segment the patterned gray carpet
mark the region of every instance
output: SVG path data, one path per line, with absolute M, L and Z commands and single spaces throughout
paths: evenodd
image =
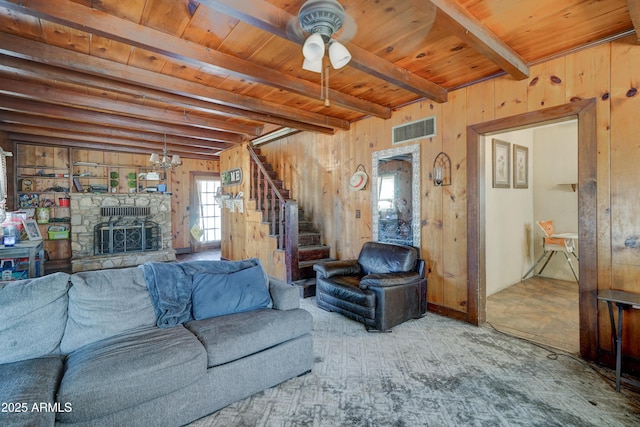
M 392 333 L 367 333 L 363 326 L 340 315 L 317 309 L 314 298 L 307 298 L 300 304 L 314 315 L 314 350 L 316 362 L 312 373 L 292 380 L 236 403 L 193 423 L 192 427 L 223 426 L 546 426 L 640 426 L 640 400 L 637 394 L 624 387 L 621 393 L 616 393 L 610 380 L 584 363 L 568 355 L 554 356 L 547 350 L 485 327 L 476 327 L 430 313 L 422 319 L 407 322 L 394 328 Z

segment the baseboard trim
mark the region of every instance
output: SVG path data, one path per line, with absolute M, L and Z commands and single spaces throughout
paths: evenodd
M 431 312 L 440 315 L 469 323 L 468 317 L 468 313 L 456 310 L 446 307 L 431 303 L 427 303 L 427 316 L 429 312 Z

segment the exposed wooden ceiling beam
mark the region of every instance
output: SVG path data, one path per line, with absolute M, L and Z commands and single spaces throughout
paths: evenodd
M 245 123 L 252 120 L 246 117 L 246 112 L 230 107 L 225 107 L 221 110 L 213 109 L 211 104 L 200 100 L 194 100 L 177 95 L 150 89 L 143 90 L 133 85 L 110 80 L 52 66 L 33 62 L 28 60 L 4 55 L 0 53 L 0 73 L 4 73 L 17 79 L 36 80 L 45 83 L 51 81 L 83 86 L 103 90 L 107 88 L 110 92 L 128 95 L 137 100 L 152 101 L 182 108 L 185 113 L 196 112 L 212 115 L 222 118 L 241 118 Z M 251 125 L 251 131 L 258 131 L 262 126 L 259 121 Z M 239 130 L 237 133 L 246 133 Z
M 116 114 L 97 112 L 52 104 L 0 95 L 0 110 L 16 111 L 25 114 L 32 114 L 96 124 L 96 126 L 114 126 L 133 130 L 144 129 L 149 132 L 155 132 L 159 134 L 170 134 L 193 138 L 205 141 L 232 143 L 240 143 L 244 138 L 240 135 L 207 130 L 199 128 L 167 124 L 149 120 L 121 116 Z
M 0 110 L 0 121 L 7 123 L 35 126 L 45 128 L 68 131 L 79 133 L 93 134 L 99 136 L 115 137 L 128 140 L 132 144 L 137 144 L 141 142 L 154 144 L 158 147 L 163 147 L 165 135 L 153 133 L 137 131 L 111 126 L 96 126 L 96 124 L 68 120 L 65 118 L 53 118 L 25 113 L 26 112 L 17 112 Z M 202 148 L 212 148 L 220 150 L 231 147 L 233 145 L 224 143 L 207 141 L 166 134 L 166 140 L 168 144 Z
M 112 146 L 107 144 L 97 143 L 92 143 L 60 138 L 53 138 L 46 136 L 41 136 L 9 131 L 7 134 L 11 140 L 20 143 L 32 143 L 50 145 L 56 145 L 97 150 L 111 151 L 131 153 L 142 154 L 149 154 L 149 150 L 140 148 L 133 146 Z M 194 154 L 190 152 L 184 155 L 180 155 L 186 158 L 199 159 L 204 160 L 219 161 L 219 152 L 212 152 L 204 154 Z M 3 126 L 0 123 L 0 128 Z
M 39 142 L 51 144 L 55 140 L 76 141 L 77 146 L 87 147 L 87 143 L 100 144 L 103 150 L 120 151 L 120 148 L 136 148 L 142 153 L 149 153 L 158 151 L 159 147 L 155 144 L 140 142 L 133 144 L 128 140 L 116 138 L 108 138 L 97 136 L 90 134 L 78 134 L 73 132 L 44 128 L 33 126 L 5 123 L 0 123 L 0 130 L 23 135 L 23 140 L 27 136 L 31 136 L 33 141 L 34 137 L 39 137 L 46 138 L 39 141 Z M 189 158 L 193 155 L 217 155 L 221 150 L 211 148 L 209 149 L 189 149 L 182 146 L 174 146 L 167 144 L 167 147 L 170 152 Z
M 348 65 L 375 77 L 423 97 L 439 102 L 447 102 L 447 90 L 434 83 L 419 77 L 355 45 L 348 43 L 343 43 L 353 57 Z M 297 17 L 266 2 L 257 2 L 249 0 L 198 0 L 201 4 L 278 36 L 296 43 L 302 42 L 291 31 L 287 31 L 287 27 L 293 21 L 297 21 Z
M 289 91 L 314 99 L 321 93 L 320 85 L 283 73 L 219 51 L 113 16 L 68 0 L 0 0 L 0 6 L 31 16 L 37 17 L 82 31 L 98 35 L 166 56 L 204 69 L 231 74 L 254 82 Z M 369 115 L 386 119 L 391 116 L 391 110 L 386 107 L 331 89 L 328 94 L 333 104 Z
M 136 104 L 109 98 L 103 98 L 55 88 L 47 85 L 30 83 L 23 80 L 15 80 L 4 77 L 0 81 L 0 91 L 6 94 L 12 94 L 43 102 L 61 105 L 67 105 L 71 104 L 92 110 L 170 123 L 201 128 L 210 131 L 214 131 L 249 135 L 254 136 L 260 135 L 259 129 L 235 123 L 228 123 L 220 120 L 192 114 L 188 115 L 182 112 Z
M 464 8 L 456 0 L 411 0 L 415 7 L 426 13 L 430 12 L 429 1 L 438 8 L 440 19 L 448 22 L 452 31 L 459 38 L 481 54 L 493 62 L 503 70 L 518 80 L 526 79 L 530 73 L 528 64 L 510 47 Z
M 627 6 L 635 31 L 638 43 L 640 43 L 640 2 L 637 0 L 627 0 Z
M 333 134 L 335 129 L 349 130 L 350 125 L 347 121 L 234 93 L 114 62 L 0 32 L 0 51 L 9 56 L 3 56 L 2 63 L 6 66 L 19 67 L 24 70 L 34 69 L 34 71 L 45 70 L 48 76 L 64 81 L 74 78 L 77 83 L 98 87 L 112 87 L 116 90 L 126 93 L 155 97 L 159 100 L 166 99 L 178 104 L 182 103 L 193 104 L 232 116 L 245 117 L 249 119 L 314 132 Z M 56 73 L 56 68 L 69 71 Z M 167 88 L 171 88 L 172 93 L 166 92 Z M 25 61 L 33 61 L 29 66 Z M 147 88 L 143 92 L 139 86 Z M 194 100 L 198 101 L 202 104 L 195 104 Z

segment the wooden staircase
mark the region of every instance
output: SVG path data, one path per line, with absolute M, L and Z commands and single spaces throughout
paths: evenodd
M 270 226 L 270 237 L 279 240 L 278 248 L 286 253 L 285 258 L 292 261 L 287 266 L 287 281 L 300 287 L 300 296 L 304 298 L 315 295 L 315 272 L 312 266 L 321 261 L 333 260 L 330 256 L 330 247 L 323 244 L 320 233 L 294 200 L 290 199 L 290 191 L 284 188 L 283 181 L 277 178 L 277 174 L 258 149 L 248 146 L 252 159 L 251 184 L 251 198 L 257 200 L 256 206 L 262 213 L 263 221 Z M 287 207 L 295 212 L 288 212 Z

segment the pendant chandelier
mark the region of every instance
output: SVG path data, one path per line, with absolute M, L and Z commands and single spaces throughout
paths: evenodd
M 158 169 L 171 169 L 180 165 L 181 164 L 181 160 L 179 155 L 175 154 L 171 156 L 171 160 L 169 160 L 169 156 L 167 148 L 166 139 L 166 134 L 164 134 L 164 148 L 162 153 L 162 157 L 157 153 L 152 153 L 149 160 L 153 168 Z

